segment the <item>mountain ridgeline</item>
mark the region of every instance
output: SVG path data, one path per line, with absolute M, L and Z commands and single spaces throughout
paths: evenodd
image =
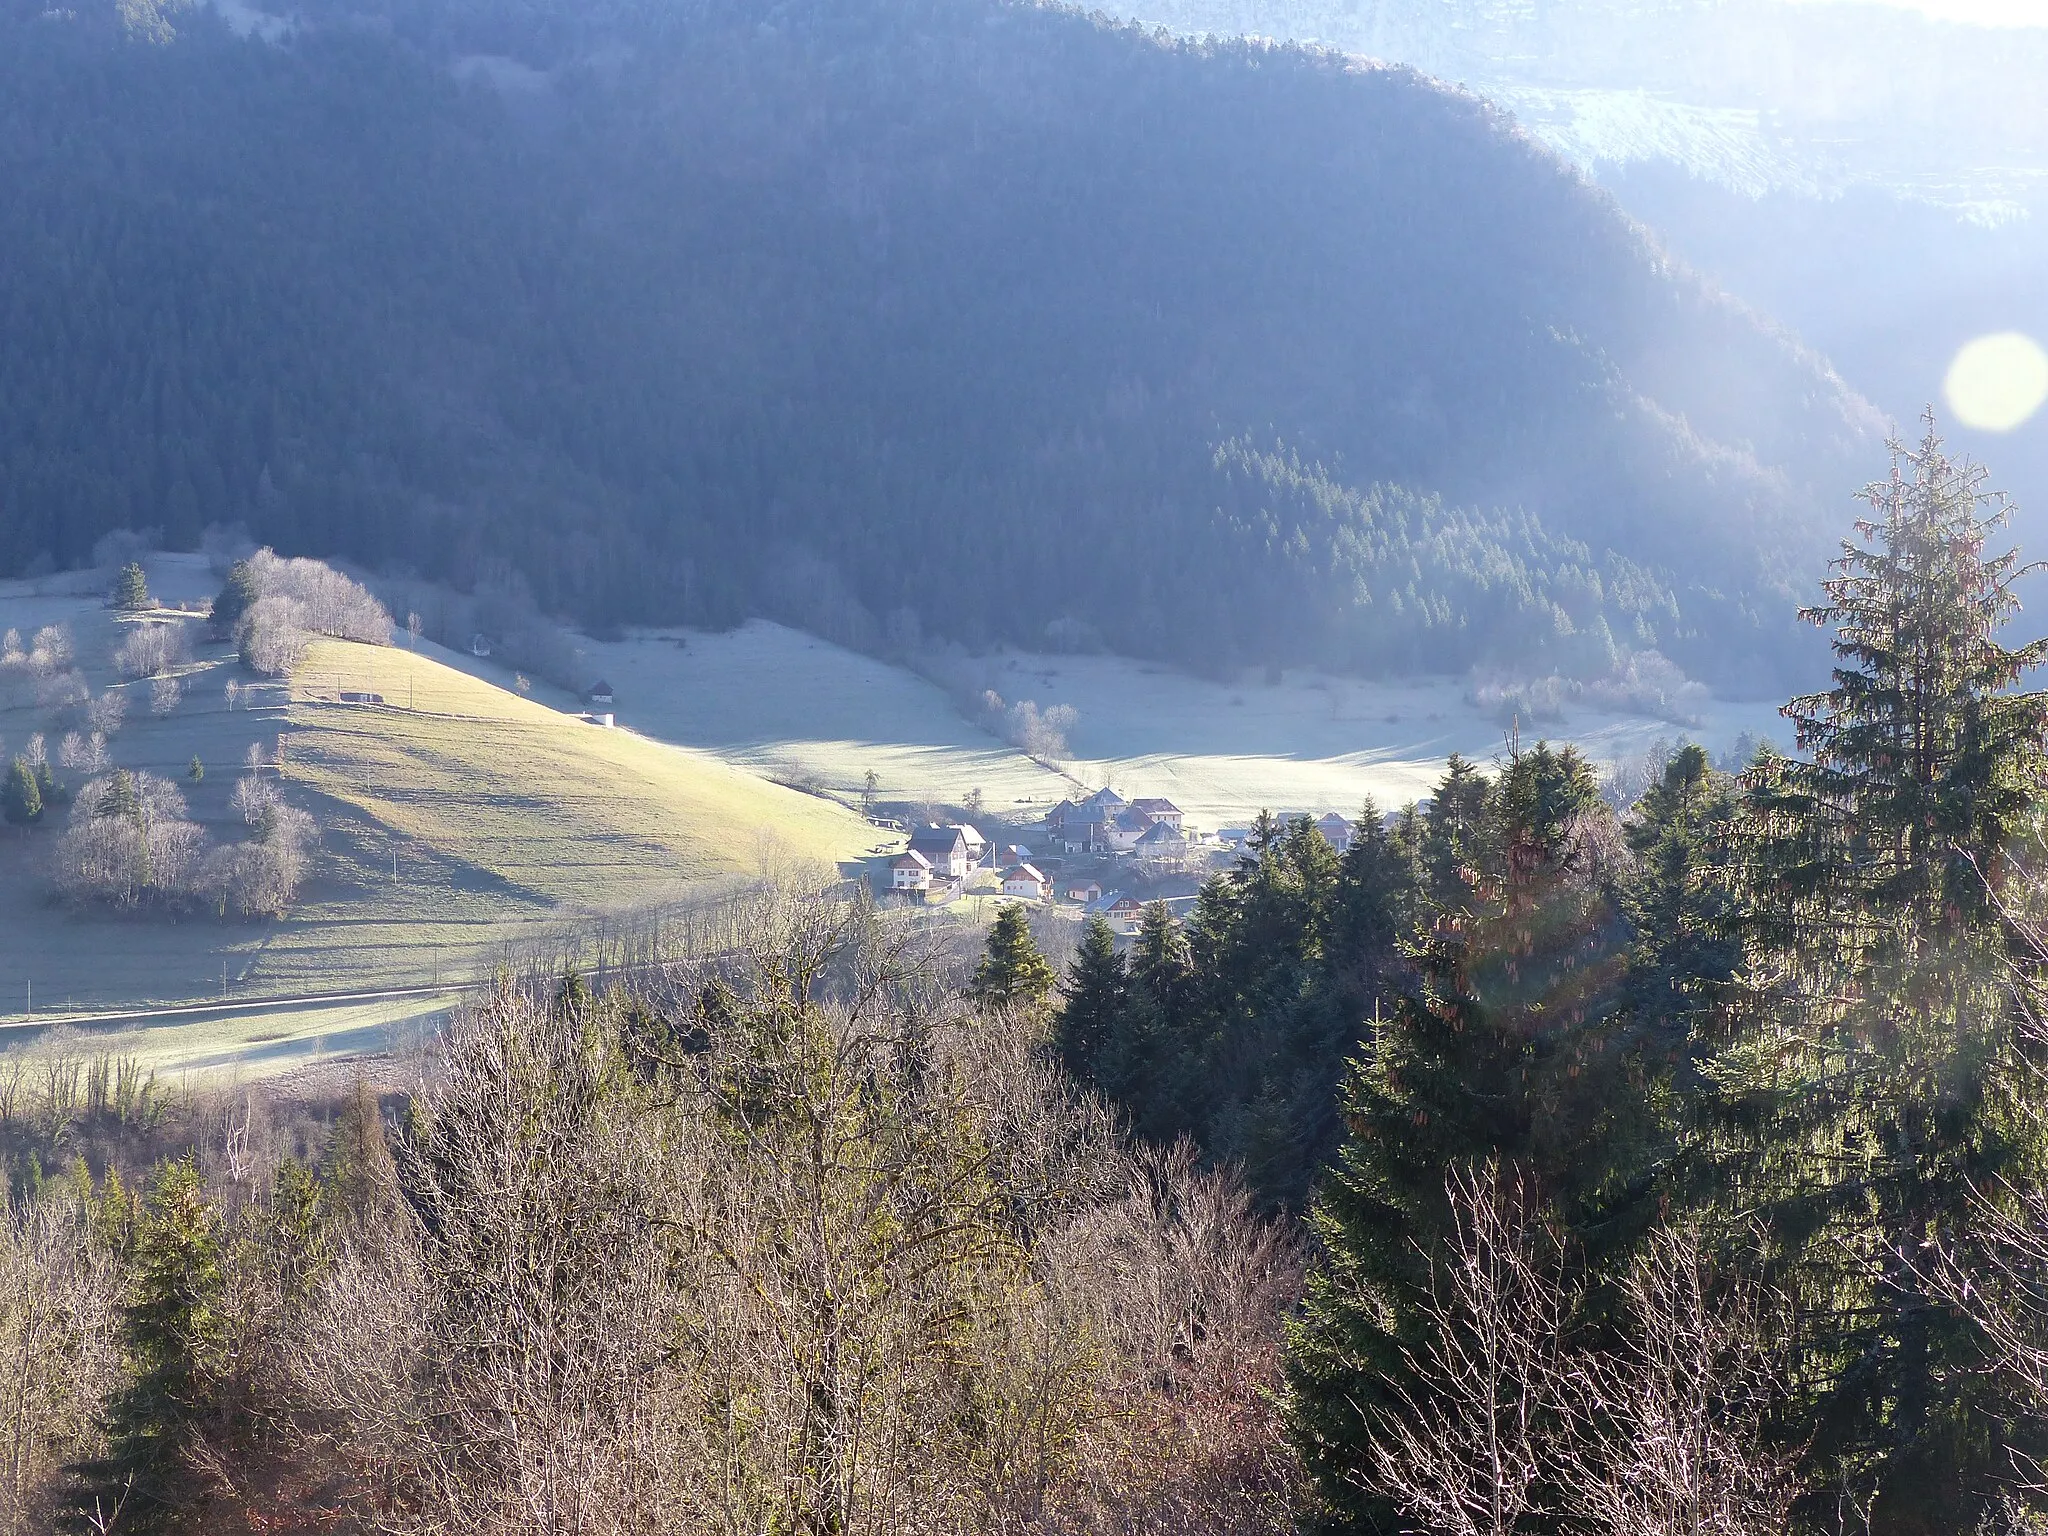
M 1484 104 L 1406 73 L 1297 49 L 1175 42 L 1066 10 L 991 0 L 723 0 L 671 7 L 310 0 L 290 20 L 123 0 L 117 11 L 0 5 L 0 570 L 78 562 L 108 529 L 158 527 L 173 546 L 237 520 L 264 542 L 469 582 L 523 576 L 544 605 L 596 622 L 726 624 L 762 611 L 856 642 L 924 632 L 971 643 L 1099 645 L 1204 667 L 1312 662 L 1369 672 L 1511 666 L 1597 675 L 1624 652 L 1655 647 L 1711 680 L 1748 681 L 1784 661 L 1793 602 L 1840 528 L 1872 413 L 1818 361 L 1672 264 L 1609 201 Z

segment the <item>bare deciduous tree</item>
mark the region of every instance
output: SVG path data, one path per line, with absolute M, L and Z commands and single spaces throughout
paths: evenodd
M 86 710 L 87 723 L 91 731 L 106 738 L 117 734 L 125 719 L 128 707 L 127 695 L 110 688 L 91 701 Z
M 50 710 L 67 709 L 89 702 L 91 695 L 84 678 L 77 670 L 67 669 L 37 673 L 34 678 L 35 699 L 39 706 Z
M 196 877 L 198 886 L 244 917 L 281 916 L 294 900 L 310 866 L 317 829 L 311 815 L 283 803 L 273 790 L 252 822 L 260 834 L 245 841 L 212 850 Z M 248 816 L 250 810 L 239 806 L 242 785 L 237 786 L 238 807 Z M 253 779 L 241 784 L 262 784 Z
M 1760 1287 L 1717 1275 L 1696 1228 L 1654 1233 L 1622 1287 L 1624 1320 L 1616 1353 L 1580 1357 L 1564 1389 L 1573 1417 L 1561 1458 L 1567 1511 L 1612 1536 L 1775 1536 L 1787 1530 L 1796 1491 L 1795 1455 L 1770 1448 L 1766 1434 L 1768 1415 L 1785 1388 L 1782 1364 L 1773 1354 L 1770 1297 Z
M 288 676 L 300 663 L 311 640 L 309 617 L 297 599 L 279 594 L 260 597 L 241 618 L 238 631 L 240 654 L 244 664 L 262 675 L 273 677 Z
M 64 768 L 92 776 L 104 772 L 108 766 L 108 756 L 105 735 L 97 731 L 86 733 L 73 731 L 66 733 L 59 743 L 58 762 Z
M 1276 1532 L 1290 1528 L 1294 1478 L 1271 1415 L 1280 1319 L 1299 1261 L 1228 1176 L 1197 1173 L 1188 1158 L 1133 1158 L 1020 1031 L 961 1007 L 930 970 L 930 942 L 914 927 L 884 932 L 866 908 L 781 899 L 756 909 L 629 999 L 511 986 L 453 1027 L 411 1110 L 398 1164 L 406 1198 L 349 1238 L 292 1341 L 288 1378 L 326 1459 L 354 1469 L 361 1497 L 395 1530 L 584 1532 L 666 1529 L 855 1536 L 893 1532 Z
M 281 794 L 274 782 L 258 777 L 252 771 L 239 779 L 231 796 L 231 806 L 247 825 L 254 827 L 261 826 L 282 802 Z
M 132 906 L 146 895 L 176 897 L 189 892 L 204 847 L 203 832 L 189 817 L 183 796 L 173 784 L 153 774 L 124 772 L 89 782 L 78 793 L 67 828 L 55 851 L 55 873 L 60 890 L 75 900 L 99 900 Z
M 289 600 L 296 625 L 306 631 L 376 645 L 390 644 L 392 625 L 390 615 L 366 588 L 320 560 L 280 557 L 265 547 L 249 557 L 249 570 L 261 597 Z
M 69 627 L 60 623 L 40 627 L 33 636 L 27 662 L 33 670 L 44 675 L 53 675 L 67 671 L 72 667 L 76 656 Z
M 145 621 L 131 624 L 114 657 L 117 669 L 128 678 L 158 677 L 190 657 L 184 624 L 177 622 Z
M 1494 1165 L 1454 1170 L 1447 1184 L 1456 1220 L 1455 1245 L 1436 1268 L 1424 1316 L 1430 1339 L 1406 1361 L 1413 1383 L 1399 1390 L 1404 1410 L 1382 1420 L 1370 1471 L 1405 1514 L 1448 1536 L 1510 1536 L 1537 1508 L 1541 1479 L 1557 1455 L 1556 1430 L 1563 1376 L 1563 1330 L 1571 1309 L 1553 1239 L 1521 1214 L 1526 1195 L 1519 1182 Z
M 53 1529 L 56 1511 L 52 1502 L 60 1467 L 96 1450 L 101 1436 L 94 1416 L 122 1374 L 117 1325 L 122 1275 L 111 1251 L 93 1240 L 84 1212 L 66 1200 L 44 1199 L 0 1214 L 0 1536 L 21 1536 Z
M 1384 1419 L 1373 1457 L 1375 1483 L 1424 1531 L 1462 1536 L 1509 1536 L 1538 1520 L 1561 1518 L 1608 1536 L 1785 1536 L 1796 1491 L 1795 1455 L 1769 1445 L 1767 1417 L 1785 1386 L 1784 1364 L 1773 1354 L 1770 1293 L 1715 1269 L 1696 1229 L 1654 1232 L 1620 1287 L 1623 1312 L 1614 1341 L 1596 1350 L 1570 1339 L 1577 1300 L 1565 1281 L 1565 1256 L 1546 1229 L 1523 1216 L 1528 1192 L 1488 1165 L 1454 1173 L 1446 1183 L 1458 1233 L 1423 1315 L 1430 1342 L 1410 1355 L 1401 1411 Z

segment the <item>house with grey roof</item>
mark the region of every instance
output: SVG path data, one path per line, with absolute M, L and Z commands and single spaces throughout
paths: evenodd
M 914 830 L 909 841 L 909 852 L 921 855 L 929 864 L 934 877 L 949 880 L 963 879 L 976 866 L 964 828 L 957 826 L 928 825 Z
M 1170 799 L 1159 797 L 1141 797 L 1131 801 L 1131 807 L 1155 821 L 1169 824 L 1177 831 L 1184 830 L 1184 812 Z

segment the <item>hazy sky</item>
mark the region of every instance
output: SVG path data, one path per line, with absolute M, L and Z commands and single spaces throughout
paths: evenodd
M 1881 0 L 1885 3 L 1918 10 L 1942 19 L 1991 25 L 2020 26 L 2048 26 L 2048 0 Z M 1817 0 L 1801 0 L 1801 3 L 1817 3 Z

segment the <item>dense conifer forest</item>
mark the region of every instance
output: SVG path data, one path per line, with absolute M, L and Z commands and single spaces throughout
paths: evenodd
M 1057 8 L 995 1 L 641 6 L 306 3 L 286 17 L 137 0 L 56 9 L 10 0 L 0 20 L 0 570 L 78 563 L 109 528 L 158 528 L 173 546 L 235 521 L 282 552 L 336 555 L 469 583 L 511 563 L 549 607 L 596 622 L 726 623 L 767 611 L 855 641 L 919 630 L 973 643 L 1096 644 L 1207 667 L 1310 660 L 1373 672 L 1503 662 L 1597 676 L 1624 652 L 1656 647 L 1701 676 L 1750 679 L 1787 644 L 1788 575 L 1825 554 L 1846 455 L 1870 442 L 1868 412 L 1814 357 L 1690 277 L 1589 187 L 1487 106 L 1414 76 L 1296 50 L 1174 43 Z

